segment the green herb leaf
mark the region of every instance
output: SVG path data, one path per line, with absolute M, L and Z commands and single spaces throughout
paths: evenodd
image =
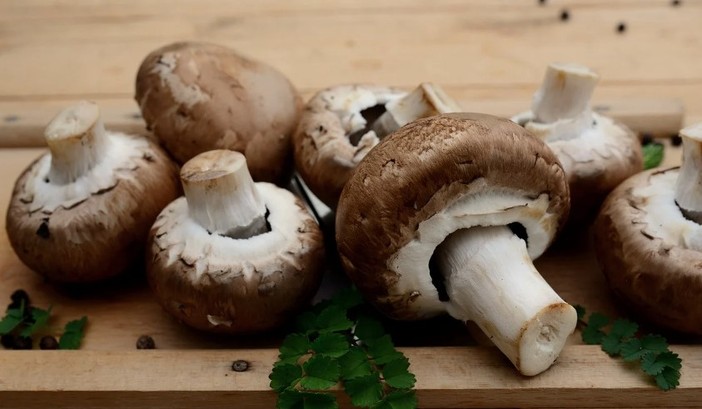
M 650 334 L 641 338 L 641 342 L 642 348 L 649 352 L 658 353 L 662 353 L 668 351 L 669 346 L 665 338 L 659 335 L 650 335 Z
M 405 356 L 396 350 L 390 336 L 385 334 L 368 345 L 368 352 L 377 364 L 382 365 Z
M 655 376 L 655 381 L 658 387 L 663 390 L 668 390 L 675 389 L 679 384 L 680 372 L 670 367 L 666 367 L 659 374 Z
M 300 381 L 300 385 L 304 388 L 310 390 L 323 390 L 328 389 L 337 384 L 340 377 L 340 369 L 337 361 L 328 357 L 319 355 L 315 355 L 303 364 L 305 375 Z
M 337 333 L 321 333 L 320 335 L 311 345 L 312 350 L 318 354 L 335 358 L 341 357 L 348 352 L 350 347 L 348 339 L 344 335 Z
M 582 340 L 587 344 L 600 344 L 605 335 L 605 334 L 601 329 L 609 323 L 609 319 L 605 316 L 599 313 L 593 313 L 590 317 L 587 326 L 583 329 L 582 334 Z
M 586 310 L 583 306 L 579 305 L 575 305 L 574 307 L 576 311 L 577 317 L 578 320 L 582 320 L 584 319 L 586 314 Z
M 660 165 L 663 159 L 664 150 L 664 146 L 659 143 L 650 143 L 642 146 L 644 168 L 645 170 L 654 168 Z
M 620 338 L 629 338 L 634 336 L 638 330 L 638 324 L 624 319 L 618 319 L 613 322 L 610 334 L 614 334 Z
M 373 409 L 413 409 L 417 407 L 417 399 L 414 391 L 408 390 L 398 390 L 390 392 L 379 404 L 373 406 Z
M 28 337 L 44 327 L 45 327 L 49 320 L 52 307 L 50 305 L 47 311 L 39 308 L 32 307 L 31 312 L 33 323 L 27 327 L 23 329 L 20 335 L 24 337 Z
M 358 318 L 358 321 L 354 330 L 354 334 L 360 339 L 365 342 L 371 342 L 376 339 L 379 338 L 385 334 L 385 332 L 380 322 L 377 320 L 366 315 L 363 315 Z
M 344 384 L 344 388 L 351 399 L 352 404 L 356 406 L 365 407 L 373 406 L 381 400 L 383 391 L 379 376 L 376 372 L 372 374 L 348 380 Z
M 22 304 L 20 308 L 16 308 L 8 309 L 5 316 L 0 322 L 0 335 L 4 335 L 10 333 L 24 321 L 24 305 Z
M 322 311 L 317 318 L 318 331 L 323 332 L 334 332 L 348 330 L 352 328 L 353 322 L 348 319 L 345 310 L 336 305 L 331 305 Z
M 613 333 L 609 333 L 603 337 L 600 342 L 601 344 L 601 349 L 605 352 L 611 356 L 615 356 L 620 353 L 621 341 L 620 337 Z
M 277 409 L 337 409 L 338 405 L 333 395 L 321 393 L 304 392 L 296 390 L 284 390 L 279 396 L 277 404 Z
M 621 344 L 620 353 L 623 359 L 628 362 L 632 362 L 638 360 L 643 356 L 645 352 L 642 348 L 640 339 L 632 338 Z
M 299 315 L 296 320 L 296 326 L 297 330 L 301 332 L 308 333 L 318 330 L 317 320 L 317 315 L 311 311 L 307 311 Z
M 70 321 L 65 325 L 64 332 L 61 336 L 59 342 L 59 349 L 77 349 L 80 347 L 84 333 L 84 329 L 87 322 L 87 317 L 83 316 L 81 319 Z
M 294 333 L 287 336 L 286 337 L 281 345 L 279 350 L 281 358 L 293 358 L 296 360 L 309 351 L 310 347 L 310 343 L 308 337 L 304 334 Z
M 399 389 L 408 389 L 414 387 L 416 380 L 415 376 L 409 372 L 409 360 L 405 357 L 387 363 L 382 370 L 384 380 L 391 387 Z
M 341 376 L 343 380 L 347 380 L 371 374 L 373 370 L 369 361 L 367 355 L 363 349 L 357 346 L 353 346 L 346 354 L 339 358 L 339 362 L 341 370 Z
M 302 369 L 300 366 L 291 364 L 281 364 L 274 367 L 269 377 L 270 381 L 270 387 L 276 391 L 281 392 L 290 386 L 295 384 L 302 376 Z

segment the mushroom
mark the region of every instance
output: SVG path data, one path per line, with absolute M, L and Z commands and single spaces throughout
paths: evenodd
M 702 169 L 702 123 L 683 129 L 680 133 L 683 139 L 683 159 L 682 166 L 662 170 L 656 169 L 640 173 L 628 179 L 614 190 L 606 199 L 594 226 L 595 248 L 598 261 L 612 290 L 637 313 L 659 326 L 684 332 L 702 335 L 702 308 L 699 295 L 702 291 L 702 183 L 700 176 Z
M 39 157 L 22 173 L 16 182 L 6 217 L 7 234 L 17 255 L 29 268 L 53 281 L 74 283 L 96 281 L 117 275 L 143 254 L 143 249 L 149 229 L 159 212 L 180 193 L 177 167 L 160 148 L 143 137 L 107 131 L 100 117 L 99 107 L 94 103 L 82 101 L 65 109 L 50 122 L 45 131 L 49 152 Z
M 387 135 L 402 126 L 416 119 L 437 114 L 460 111 L 458 105 L 438 86 L 428 83 L 424 83 L 410 93 L 391 88 L 368 85 L 342 85 L 329 88 L 319 92 L 309 101 L 303 113 L 293 139 L 296 169 L 312 192 L 328 206 L 334 209 L 344 185 L 357 165 L 378 142 Z
M 230 49 L 215 44 L 180 42 L 164 46 L 150 53 L 141 64 L 136 79 L 136 99 L 148 126 L 169 152 L 182 164 L 199 153 L 215 149 L 230 149 L 245 153 L 252 177 L 257 181 L 265 181 L 282 185 L 288 181 L 292 170 L 292 157 L 290 136 L 294 131 L 302 105 L 302 100 L 293 86 L 280 72 L 265 64 L 242 57 Z
M 541 88 L 535 93 L 532 104 L 532 110 L 515 116 L 512 120 L 522 125 L 534 135 L 544 140 L 555 153 L 562 164 L 569 181 L 571 196 L 571 221 L 583 220 L 592 214 L 610 191 L 628 177 L 643 170 L 643 157 L 639 139 L 634 133 L 622 124 L 602 115 L 595 113 L 590 109 L 589 102 L 599 76 L 589 68 L 575 64 L 552 63 L 548 66 Z
M 268 330 L 285 322 L 313 296 L 319 285 L 323 269 L 324 249 L 320 229 L 300 199 L 288 191 L 267 183 L 253 183 L 243 155 L 235 151 L 216 150 L 199 154 L 184 165 L 181 171 L 181 179 L 185 194 L 168 205 L 158 217 L 151 230 L 149 238 L 147 272 L 149 283 L 159 302 L 169 313 L 192 327 L 213 332 L 238 333 Z
M 423 319 L 447 312 L 456 319 L 475 322 L 524 375 L 534 375 L 546 370 L 556 359 L 577 321 L 575 310 L 558 296 L 538 273 L 531 261 L 543 253 L 566 218 L 569 206 L 568 185 L 561 165 L 545 144 L 511 121 L 487 115 L 462 113 L 435 116 L 410 123 L 386 138 L 367 155 L 346 184 L 339 201 L 336 224 L 338 248 L 344 269 L 370 302 L 392 318 L 406 320 Z

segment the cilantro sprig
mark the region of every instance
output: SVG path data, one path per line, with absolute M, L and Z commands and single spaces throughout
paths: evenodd
M 277 409 L 298 408 L 313 408 L 317 409 L 338 408 L 338 404 L 330 389 L 340 383 L 355 407 L 378 409 L 414 409 L 417 404 L 414 388 L 416 378 L 409 370 L 410 363 L 405 355 L 396 350 L 390 336 L 386 334 L 382 324 L 377 320 L 356 290 L 350 289 L 342 291 L 332 299 L 318 304 L 298 317 L 296 324 L 296 332 L 288 335 L 280 346 L 278 359 L 269 377 L 271 388 L 278 392 Z
M 31 337 L 41 334 L 48 335 L 51 331 L 49 324 L 51 318 L 52 306 L 45 309 L 40 308 L 29 305 L 29 299 L 23 291 L 20 290 L 15 293 L 23 292 L 23 297 L 19 302 L 15 302 L 13 293 L 13 301 L 8 307 L 5 315 L 0 321 L 0 336 L 8 336 L 14 338 L 18 337 L 28 339 L 27 348 L 31 348 L 33 343 Z M 68 322 L 65 326 L 59 342 L 59 349 L 78 349 L 82 341 L 87 320 L 87 316 L 80 319 Z
M 601 349 L 612 357 L 619 357 L 628 362 L 639 362 L 642 371 L 653 378 L 657 386 L 663 390 L 675 389 L 679 384 L 679 380 L 681 375 L 682 361 L 678 354 L 670 351 L 668 342 L 663 336 L 650 334 L 639 336 L 639 327 L 636 323 L 623 319 L 614 320 L 600 313 L 594 312 L 585 320 L 586 310 L 581 306 L 576 306 L 583 342 L 594 345 L 601 344 Z

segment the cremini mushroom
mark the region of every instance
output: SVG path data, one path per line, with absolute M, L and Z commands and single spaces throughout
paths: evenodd
M 31 269 L 56 282 L 89 282 L 115 276 L 143 255 L 143 248 L 150 227 L 162 209 L 180 194 L 177 167 L 160 148 L 143 137 L 107 131 L 104 127 L 97 104 L 83 101 L 63 110 L 46 127 L 45 136 L 49 151 L 31 164 L 16 181 L 6 218 L 7 235 L 17 255 Z
M 532 104 L 532 110 L 515 116 L 512 120 L 522 125 L 534 135 L 544 140 L 555 153 L 562 164 L 569 181 L 571 196 L 571 219 L 575 221 L 582 220 L 591 215 L 610 191 L 628 177 L 643 170 L 642 152 L 639 139 L 634 133 L 622 124 L 602 115 L 593 112 L 588 104 L 598 80 L 598 75 L 587 67 L 575 64 L 554 63 L 548 66 L 541 88 L 535 93 Z
M 212 44 L 187 42 L 181 42 L 164 46 L 150 53 L 141 64 L 136 79 L 136 99 L 148 126 L 169 152 L 182 164 L 201 152 L 216 149 L 230 149 L 244 153 L 254 180 L 283 184 L 288 181 L 292 170 L 292 151 L 290 137 L 294 131 L 302 105 L 302 100 L 289 80 L 278 71 L 268 65 L 242 57 L 229 48 Z
M 174 201 L 164 209 L 151 229 L 148 250 L 147 273 L 150 285 L 162 306 L 176 318 L 193 327 L 213 332 L 236 333 L 263 331 L 281 324 L 309 301 L 318 288 L 323 268 L 324 250 L 320 229 L 299 198 L 288 191 L 267 183 L 253 183 L 244 156 L 236 151 L 216 150 L 199 154 L 182 166 L 181 175 L 185 196 Z
M 681 168 L 656 169 L 640 173 L 628 179 L 614 190 L 606 199 L 594 226 L 595 248 L 599 263 L 613 291 L 638 314 L 660 326 L 684 332 L 702 335 L 702 306 L 699 301 L 702 290 L 702 194 L 702 123 L 683 129 L 680 133 L 683 139 L 683 160 Z
M 461 109 L 440 87 L 429 83 L 424 83 L 410 93 L 391 88 L 368 85 L 342 85 L 329 88 L 319 92 L 308 103 L 293 138 L 296 169 L 312 192 L 328 206 L 334 209 L 344 185 L 357 165 L 380 140 L 390 133 L 413 120 L 441 113 L 457 112 Z
M 574 308 L 563 301 L 538 273 L 531 261 L 544 252 L 566 219 L 569 205 L 568 185 L 561 165 L 545 144 L 511 121 L 486 115 L 461 113 L 435 116 L 415 121 L 396 131 L 374 148 L 358 166 L 346 185 L 339 200 L 336 225 L 338 247 L 343 267 L 368 300 L 392 318 L 409 320 L 425 318 L 447 312 L 456 319 L 475 322 L 524 375 L 534 375 L 546 370 L 558 356 L 577 320 Z

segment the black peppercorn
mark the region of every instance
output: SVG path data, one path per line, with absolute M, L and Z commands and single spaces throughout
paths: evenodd
M 48 335 L 50 336 L 45 336 L 41 338 L 39 346 L 41 350 L 55 350 L 59 348 L 59 344 L 55 337 Z
M 676 147 L 681 145 L 683 141 L 682 137 L 681 136 L 676 134 L 671 137 L 671 145 Z
M 675 7 L 679 6 L 681 5 L 681 1 L 679 0 L 672 0 L 671 3 L 672 6 Z
M 647 145 L 652 143 L 653 142 L 653 138 L 651 134 L 645 133 L 647 134 L 642 134 L 641 139 L 641 144 L 643 145 Z
M 626 27 L 627 28 L 625 23 L 622 22 L 618 24 L 617 28 L 617 32 L 620 33 L 624 33 L 626 31 Z
M 32 349 L 33 345 L 33 341 L 31 337 L 24 337 L 20 336 L 15 338 L 15 342 L 14 349 L 17 350 L 28 350 Z
M 3 347 L 7 349 L 14 349 L 15 347 L 15 339 L 14 335 L 10 334 L 5 334 L 0 337 L 0 342 Z
M 543 6 L 544 5 L 546 4 L 546 0 L 538 0 L 539 5 Z
M 18 289 L 12 293 L 11 297 L 12 304 L 16 305 L 19 307 L 24 301 L 24 306 L 27 307 L 30 305 L 30 300 L 28 295 L 27 292 L 21 289 Z
M 136 349 L 155 349 L 156 347 L 155 342 L 151 336 L 145 335 L 143 335 L 138 338 L 136 345 Z
M 243 372 L 247 370 L 249 366 L 248 362 L 244 360 L 237 360 L 232 363 L 232 370 L 236 372 Z
M 566 9 L 561 10 L 560 19 L 562 21 L 568 21 L 570 18 L 570 14 L 568 10 Z

